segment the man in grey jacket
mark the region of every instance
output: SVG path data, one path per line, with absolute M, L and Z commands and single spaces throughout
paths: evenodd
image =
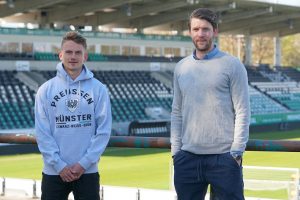
M 248 83 L 247 74 L 244 65 L 236 58 L 219 50 L 213 42 L 218 32 L 217 15 L 209 9 L 201 8 L 193 11 L 189 20 L 189 32 L 195 47 L 193 54 L 181 60 L 176 66 L 174 73 L 174 95 L 172 107 L 171 122 L 171 148 L 174 165 L 174 184 L 179 200 L 200 200 L 205 198 L 208 185 L 210 184 L 214 193 L 215 199 L 230 200 L 244 200 L 243 189 L 242 164 L 242 155 L 245 150 L 249 134 L 250 108 L 249 104 Z

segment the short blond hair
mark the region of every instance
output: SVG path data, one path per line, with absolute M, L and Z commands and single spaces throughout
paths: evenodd
M 63 38 L 61 44 L 62 47 L 63 45 L 66 41 L 72 41 L 78 44 L 80 44 L 85 48 L 83 49 L 87 49 L 87 45 L 86 38 L 83 37 L 79 32 L 75 31 L 70 31 L 66 33 Z

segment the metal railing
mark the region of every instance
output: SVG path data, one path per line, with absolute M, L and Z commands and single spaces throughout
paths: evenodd
M 170 148 L 171 146 L 170 142 L 170 138 L 162 137 L 144 137 L 122 136 L 111 136 L 109 142 L 108 147 L 124 147 L 147 148 Z M 246 150 L 251 151 L 269 151 L 290 152 L 300 152 L 300 141 L 280 140 L 249 140 L 247 144 Z M 36 140 L 34 135 L 30 134 L 5 134 L 1 133 L 0 136 L 0 143 L 21 144 L 36 144 Z

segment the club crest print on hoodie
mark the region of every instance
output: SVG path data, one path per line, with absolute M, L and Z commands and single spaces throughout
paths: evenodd
M 58 92 L 53 98 L 51 105 L 53 107 L 57 107 L 57 105 L 64 106 L 69 110 L 70 114 L 67 113 L 63 114 L 59 114 L 56 118 L 56 128 L 70 128 L 77 127 L 77 128 L 82 126 L 86 127 L 87 126 L 91 126 L 92 115 L 91 113 L 87 114 L 83 114 L 81 111 L 77 112 L 75 111 L 80 108 L 80 104 L 86 105 L 85 104 L 93 106 L 94 101 L 92 97 L 89 93 L 82 90 L 76 89 L 64 89 L 66 90 L 58 91 Z M 87 102 L 83 102 L 79 100 L 82 99 L 86 101 Z M 60 101 L 64 102 L 66 103 L 61 105 Z M 88 105 L 87 108 L 89 107 Z
M 50 153 L 49 157 L 45 156 L 44 163 L 44 173 L 52 175 L 57 174 L 64 166 L 74 164 L 78 162 L 86 169 L 86 173 L 97 172 L 97 164 L 99 157 L 103 152 L 108 142 L 111 130 L 111 116 L 110 103 L 107 88 L 99 81 L 93 77 L 93 73 L 84 66 L 80 75 L 74 80 L 71 79 L 64 69 L 62 63 L 57 64 L 57 75 L 42 85 L 37 93 L 35 109 L 36 117 L 36 134 L 40 150 L 44 155 Z

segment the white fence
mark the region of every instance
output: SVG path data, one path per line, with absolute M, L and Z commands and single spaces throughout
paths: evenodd
M 145 189 L 124 187 L 110 186 L 100 186 L 100 192 L 101 200 L 119 200 L 117 199 L 128 200 L 176 200 L 177 198 L 175 191 L 171 190 L 159 190 Z M 41 194 L 41 181 L 39 181 L 28 179 L 3 178 L 0 178 L 0 188 L 1 186 L 0 195 L 0 199 L 4 198 L 17 200 L 18 199 L 40 198 Z M 72 194 L 70 194 L 68 199 L 72 200 L 74 199 Z
M 287 190 L 289 200 L 299 200 L 299 183 L 300 173 L 298 168 L 286 168 L 268 167 L 248 166 L 244 166 L 243 174 L 244 176 L 244 188 L 248 190 L 257 191 L 268 191 L 283 190 Z
M 300 186 L 299 182 L 300 176 L 300 168 L 286 168 L 270 167 L 248 166 L 243 166 L 243 170 L 244 188 L 245 190 L 254 191 L 267 191 L 286 190 L 288 195 L 288 200 L 300 200 L 300 193 L 299 195 Z M 174 172 L 173 166 L 170 166 L 171 175 L 170 188 L 174 188 L 173 180 Z M 262 198 L 252 198 L 258 200 L 264 199 Z M 250 197 L 245 199 L 251 199 Z
M 41 195 L 41 182 L 39 181 L 34 180 L 30 179 L 26 179 L 6 178 L 0 178 L 0 188 L 1 186 L 0 194 L 0 198 L 1 200 L 1 196 L 9 196 L 11 195 L 19 197 L 34 197 L 32 198 L 40 197 Z

